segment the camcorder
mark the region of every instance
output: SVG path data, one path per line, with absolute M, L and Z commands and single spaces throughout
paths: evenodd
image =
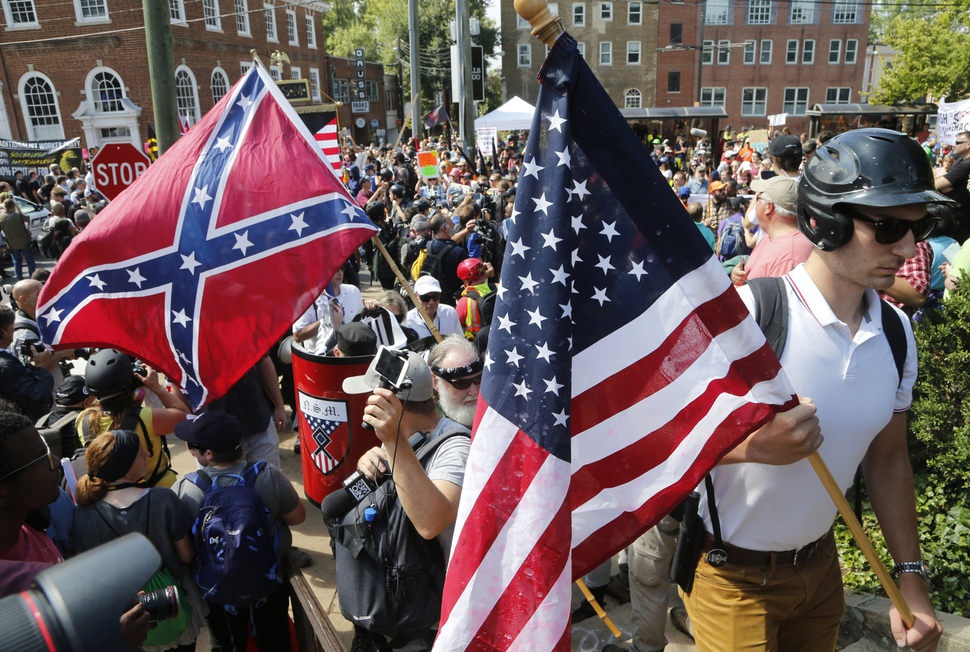
M 26 340 L 26 341 L 21 342 L 19 354 L 23 357 L 30 358 L 36 353 L 40 353 L 44 352 L 46 348 L 42 341 L 38 340 Z

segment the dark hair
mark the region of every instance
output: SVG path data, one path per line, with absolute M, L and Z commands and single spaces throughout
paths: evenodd
M 7 411 L 2 411 L 0 414 L 0 476 L 5 475 L 11 470 L 10 463 L 9 442 L 11 437 L 25 429 L 33 426 L 33 422 L 27 417 L 21 414 Z
M 0 330 L 4 330 L 10 327 L 15 322 L 15 314 L 11 308 L 5 304 L 0 304 Z
M 211 451 L 213 456 L 212 459 L 212 463 L 217 464 L 229 464 L 239 460 L 245 455 L 241 446 L 231 451 Z
M 440 213 L 439 212 L 429 220 L 429 227 L 432 233 L 436 234 L 444 227 L 447 222 L 449 218 Z
M 828 130 L 824 130 L 819 133 L 816 138 L 819 144 L 823 144 L 832 139 L 836 135 L 834 131 Z

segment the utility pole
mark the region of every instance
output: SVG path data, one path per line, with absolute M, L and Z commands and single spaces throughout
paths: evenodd
M 412 140 L 418 137 L 418 126 L 421 122 L 421 108 L 419 62 L 418 8 L 416 0 L 408 0 L 408 14 L 410 49 L 410 60 L 411 94 L 412 99 L 411 116 Z
M 471 62 L 471 42 L 468 0 L 456 0 L 456 25 L 457 37 L 459 78 L 458 82 L 459 98 L 459 136 L 462 146 L 470 161 L 475 161 L 474 119 L 475 117 Z
M 163 154 L 180 136 L 175 83 L 174 55 L 171 28 L 169 2 L 165 0 L 142 0 L 151 91 L 159 155 Z

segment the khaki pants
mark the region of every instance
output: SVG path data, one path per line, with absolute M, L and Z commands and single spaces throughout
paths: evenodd
M 664 633 L 667 620 L 667 597 L 670 584 L 670 568 L 679 529 L 679 521 L 667 516 L 635 541 L 628 557 L 631 593 L 633 634 L 631 650 L 635 652 L 655 652 L 664 650 L 667 640 Z
M 692 593 L 683 597 L 690 617 L 698 652 L 764 651 L 769 652 L 822 652 L 835 650 L 839 627 L 845 606 L 840 572 L 833 536 L 831 532 L 820 541 L 818 553 L 808 562 L 797 567 L 792 565 L 771 567 L 744 566 L 728 563 L 719 568 L 711 567 L 702 556 L 698 566 Z

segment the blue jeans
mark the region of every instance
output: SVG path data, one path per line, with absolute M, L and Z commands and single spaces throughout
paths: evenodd
M 36 267 L 34 256 L 29 244 L 26 249 L 16 250 L 10 250 L 11 257 L 14 263 L 16 278 L 21 281 L 23 278 L 22 264 L 25 260 L 28 268 L 28 276 L 32 276 Z

